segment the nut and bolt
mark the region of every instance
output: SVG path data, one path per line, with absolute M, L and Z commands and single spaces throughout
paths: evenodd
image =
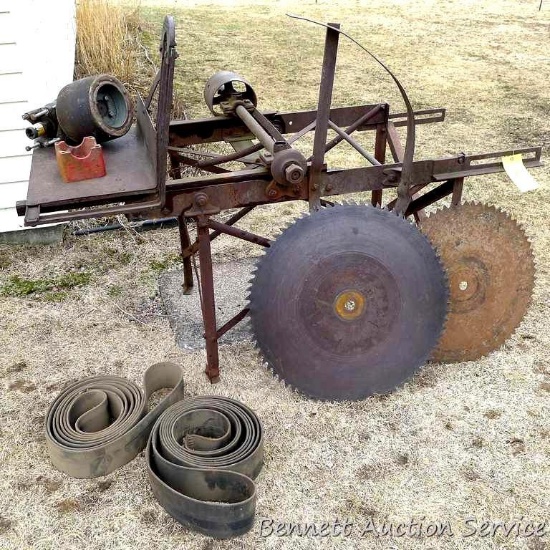
M 303 180 L 305 173 L 304 169 L 299 165 L 295 163 L 291 163 L 286 167 L 285 172 L 285 177 L 288 182 L 293 183 L 299 183 Z
M 386 180 L 391 183 L 395 183 L 398 179 L 398 176 L 396 172 L 394 171 L 390 171 L 387 176 Z
M 204 207 L 208 202 L 208 196 L 204 193 L 198 193 L 195 197 L 195 204 L 199 207 Z

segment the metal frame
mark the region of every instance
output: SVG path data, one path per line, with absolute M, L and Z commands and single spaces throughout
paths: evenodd
M 114 213 L 139 214 L 149 218 L 173 216 L 178 218 L 183 268 L 183 293 L 189 293 L 194 285 L 192 257 L 199 255 L 199 284 L 207 358 L 206 373 L 213 383 L 219 379 L 218 339 L 247 316 L 248 309 L 244 308 L 221 327 L 217 326 L 210 241 L 225 234 L 265 247 L 271 246 L 268 239 L 237 228 L 235 224 L 256 207 L 266 204 L 295 200 L 308 201 L 311 210 L 331 206 L 330 196 L 371 190 L 373 205 L 382 205 L 384 189 L 398 189 L 398 197 L 384 206 L 420 220 L 424 208 L 450 195 L 455 205 L 460 203 L 464 177 L 504 171 L 500 158 L 511 153 L 523 153 L 525 167 L 541 166 L 541 146 L 473 155 L 460 154 L 450 158 L 416 161 L 412 160 L 411 142 L 414 151 L 414 129 L 416 125 L 444 121 L 445 109 L 430 109 L 413 112 L 406 98 L 407 113 L 391 113 L 388 104 L 330 108 L 339 38 L 342 33 L 338 24 L 326 25 L 326 37 L 318 106 L 315 111 L 281 112 L 259 112 L 253 103 L 240 101 L 230 115 L 194 120 L 170 120 L 174 63 L 176 56 L 173 18 L 166 17 L 161 44 L 162 67 L 138 116 L 148 135 L 148 143 L 154 143 L 157 173 L 157 195 L 153 201 L 125 196 L 121 205 L 105 207 L 95 197 L 82 197 L 76 204 L 50 205 L 41 209 L 18 202 L 18 210 L 30 225 L 110 215 Z M 293 153 L 292 143 L 310 131 L 315 131 L 312 157 L 306 160 L 305 177 L 297 183 L 286 182 L 274 173 L 277 155 Z M 350 169 L 328 168 L 325 163 L 325 153 L 344 140 L 365 158 L 369 165 Z M 232 154 L 220 155 L 192 147 L 223 141 L 230 143 L 236 149 Z M 374 154 L 369 153 L 352 136 L 353 132 L 374 131 Z M 158 91 L 156 130 L 142 122 Z M 182 177 L 181 167 L 186 165 L 201 169 L 206 175 Z M 223 210 L 240 209 L 223 223 L 212 218 Z M 396 128 L 405 125 L 409 130 L 405 147 L 400 142 Z M 196 223 L 197 239 L 191 242 L 187 224 L 191 220 Z M 231 170 L 224 165 L 235 160 L 244 163 L 243 170 Z M 170 178 L 166 181 L 167 155 L 171 162 Z M 388 146 L 395 162 L 385 163 Z M 328 128 L 336 131 L 336 136 L 327 142 Z M 404 91 L 392 73 L 387 69 L 405 97 Z

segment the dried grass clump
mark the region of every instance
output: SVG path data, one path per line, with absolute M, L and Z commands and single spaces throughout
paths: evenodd
M 115 75 L 132 91 L 142 90 L 150 79 L 151 67 L 145 66 L 146 56 L 139 38 L 141 27 L 140 5 L 137 1 L 121 3 L 110 0 L 80 0 L 77 5 L 76 12 L 77 33 L 76 48 L 75 78 L 81 78 L 89 75 L 105 73 Z

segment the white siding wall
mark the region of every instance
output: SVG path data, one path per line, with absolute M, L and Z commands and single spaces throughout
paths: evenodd
M 58 0 L 54 2 L 42 0 L 0 0 L 0 232 L 21 228 L 23 224 L 22 218 L 18 218 L 14 210 L 15 202 L 26 198 L 27 186 L 30 171 L 31 153 L 25 152 L 25 146 L 32 143 L 24 135 L 25 123 L 20 116 L 28 110 L 40 107 L 54 100 L 62 87 L 72 81 L 74 66 L 75 34 L 75 0 Z

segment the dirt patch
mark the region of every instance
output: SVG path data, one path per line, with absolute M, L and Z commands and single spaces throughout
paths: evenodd
M 108 490 L 113 484 L 113 480 L 105 480 L 97 483 L 97 490 L 100 492 L 104 492 Z
M 67 514 L 77 512 L 82 509 L 82 504 L 78 500 L 74 499 L 64 499 L 55 503 L 55 507 L 59 512 L 63 514 Z
M 27 380 L 18 380 L 13 382 L 8 385 L 8 390 L 13 391 L 19 391 L 23 393 L 28 393 L 32 392 L 36 390 L 36 385 L 32 382 Z
M 10 520 L 4 517 L 0 516 L 0 534 L 2 534 L 6 532 L 12 528 L 13 522 Z
M 519 438 L 514 438 L 506 441 L 510 445 L 511 449 L 512 455 L 516 455 L 525 453 L 525 441 Z
M 21 372 L 27 368 L 27 365 L 25 361 L 19 361 L 15 363 L 14 363 L 7 368 L 6 371 L 8 374 L 12 374 Z
M 41 485 L 45 490 L 49 494 L 53 493 L 59 490 L 63 486 L 63 482 L 59 480 L 54 480 L 50 478 L 43 476 L 38 476 L 36 479 L 37 484 Z

